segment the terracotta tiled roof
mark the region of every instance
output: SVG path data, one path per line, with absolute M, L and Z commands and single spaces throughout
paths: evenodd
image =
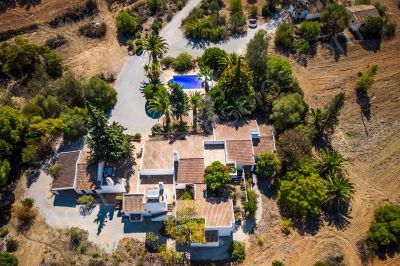
M 206 184 L 196 184 L 195 187 L 196 193 L 195 197 L 196 205 L 197 212 L 199 217 L 204 217 L 206 222 L 206 227 L 231 227 L 234 220 L 233 208 L 233 204 L 231 199 L 220 198 L 216 198 L 212 197 L 206 198 L 205 196 Z
M 272 137 L 260 137 L 260 139 L 258 140 L 253 140 L 253 144 L 254 154 L 255 156 L 259 156 L 262 153 L 269 151 L 273 151 L 274 149 L 274 145 L 273 141 L 274 141 Z
M 123 211 L 126 212 L 134 212 L 143 211 L 145 210 L 143 201 L 144 195 L 142 194 L 125 194 L 123 200 Z
M 232 161 L 236 162 L 236 165 L 252 165 L 254 164 L 254 160 L 252 142 L 251 140 L 230 140 L 226 141 L 226 146 L 228 161 Z
M 215 140 L 250 140 L 251 138 L 251 130 L 255 128 L 257 128 L 257 124 L 256 120 L 241 120 L 243 121 L 238 121 L 234 123 L 231 122 L 221 123 L 216 124 L 214 127 Z
M 356 5 L 356 6 L 346 7 L 346 8 L 350 13 L 352 15 L 352 19 L 353 19 L 355 23 L 364 23 L 369 16 L 376 17 L 380 15 L 374 5 Z
M 79 190 L 94 190 L 98 188 L 98 185 L 95 179 L 96 178 L 94 174 L 88 168 L 88 164 L 84 163 L 80 163 L 77 165 L 76 182 L 76 189 Z
M 75 152 L 70 152 L 60 153 L 59 155 L 58 162 L 57 162 L 61 167 L 62 170 L 60 176 L 53 180 L 52 187 L 52 189 L 72 188 L 74 183 L 76 167 L 76 164 L 78 160 L 80 152 L 78 151 L 73 151 Z
M 193 158 L 191 159 L 180 159 L 178 164 L 177 179 L 177 183 L 184 183 L 188 184 L 197 183 L 203 183 L 204 181 L 204 171 L 205 167 L 203 158 Z

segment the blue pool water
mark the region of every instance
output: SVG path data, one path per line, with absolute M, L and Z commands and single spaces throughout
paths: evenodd
M 197 75 L 174 75 L 172 81 L 179 84 L 185 89 L 200 89 L 202 88 L 202 84 L 201 80 L 199 80 Z

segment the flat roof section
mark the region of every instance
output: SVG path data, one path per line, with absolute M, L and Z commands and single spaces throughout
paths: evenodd
M 219 123 L 214 126 L 215 141 L 216 140 L 250 140 L 251 138 L 251 129 L 257 128 L 257 125 L 256 120 L 240 120 L 242 121 L 233 122 Z
M 185 158 L 204 158 L 204 141 L 208 140 L 212 140 L 212 136 L 202 136 L 194 135 L 192 136 L 186 136 L 186 140 L 176 140 L 173 144 L 173 149 L 177 152 L 180 159 Z
M 123 211 L 126 212 L 132 212 L 145 211 L 143 199 L 144 199 L 144 195 L 140 194 L 125 194 L 123 197 Z
M 52 188 L 53 189 L 55 190 L 60 189 L 64 189 L 73 188 L 75 178 L 76 168 L 76 164 L 78 160 L 80 152 L 81 151 L 75 151 L 71 152 L 64 152 L 59 154 L 59 157 L 57 162 L 61 167 L 61 173 L 59 177 L 55 179 L 53 179 Z
M 141 170 L 150 169 L 173 169 L 173 146 L 167 141 L 161 140 L 163 141 L 157 141 L 147 141 L 144 146 L 143 163 Z

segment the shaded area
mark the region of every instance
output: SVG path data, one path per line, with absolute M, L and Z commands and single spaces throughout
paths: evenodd
M 99 210 L 96 219 L 93 221 L 98 224 L 97 235 L 99 235 L 106 224 L 107 219 L 108 220 L 112 220 L 114 217 L 114 210 L 115 210 L 114 206 L 102 204 L 99 206 Z
M 70 189 L 72 190 L 67 190 L 59 191 L 58 194 L 56 194 L 54 198 L 53 205 L 59 207 L 70 207 L 75 208 L 76 206 L 76 200 L 79 196 L 80 195 L 75 192 L 75 190 Z
M 36 6 L 40 4 L 41 4 L 41 0 L 1 0 L 0 3 L 0 12 L 5 12 L 7 9 L 12 8 L 16 8 L 17 6 L 25 8 L 28 10 L 32 7 Z
M 150 104 L 147 100 L 145 106 L 145 111 L 147 116 L 153 119 L 157 119 L 161 118 L 162 114 L 163 113 L 157 112 L 153 112 L 149 110 L 149 106 Z
M 161 230 L 163 226 L 163 222 L 144 221 L 142 222 L 130 222 L 128 218 L 129 217 L 123 216 L 122 218 L 122 222 L 124 225 L 124 233 L 141 233 L 152 232 L 158 235 Z
M 356 91 L 357 101 L 356 99 L 357 104 L 359 104 L 362 115 L 366 117 L 369 121 L 371 117 L 371 102 L 367 92 L 359 89 Z

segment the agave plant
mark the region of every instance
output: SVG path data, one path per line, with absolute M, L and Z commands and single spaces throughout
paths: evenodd
M 347 206 L 352 198 L 355 191 L 354 185 L 348 178 L 341 174 L 335 174 L 328 177 L 325 182 L 327 191 L 326 196 L 324 203 L 327 207 L 334 209 L 340 209 Z
M 315 161 L 315 165 L 318 172 L 323 178 L 327 178 L 330 176 L 334 175 L 343 174 L 344 168 L 344 159 L 342 155 L 337 151 L 333 149 L 324 149 L 320 151 L 319 151 L 316 157 Z

